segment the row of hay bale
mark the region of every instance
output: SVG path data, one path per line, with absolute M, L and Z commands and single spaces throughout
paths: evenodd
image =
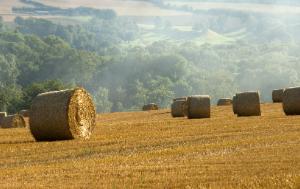
M 289 88 L 284 90 L 282 105 L 283 103 L 283 109 L 286 115 L 300 115 L 300 87 L 295 87 L 297 88 Z
M 259 93 L 257 92 L 248 92 L 244 93 L 240 93 L 236 94 L 233 98 L 233 112 L 239 116 L 259 116 L 261 115 L 260 104 L 260 100 Z M 291 87 L 293 88 L 280 89 L 276 89 L 272 91 L 272 101 L 275 103 L 282 103 L 282 107 L 285 114 L 288 115 L 300 115 L 300 87 Z
M 21 125 L 25 127 L 25 122 L 23 116 L 29 116 L 29 128 L 36 141 L 43 141 L 66 140 L 78 138 L 86 139 L 90 138 L 91 135 L 96 123 L 96 112 L 94 104 L 91 97 L 85 89 L 81 88 L 76 88 L 76 89 L 48 92 L 37 95 L 32 102 L 31 109 L 28 111 L 23 110 L 18 115 L 7 116 L 6 113 L 0 113 L 0 125 L 4 128 L 20 127 Z
M 183 97 L 174 99 L 173 102 L 171 106 L 171 115 L 174 117 L 188 117 L 189 119 L 204 118 L 210 118 L 211 108 L 210 102 L 211 100 L 210 96 L 206 95 L 193 95 L 195 96 Z
M 273 90 L 272 94 L 272 98 L 274 103 L 282 103 L 283 111 L 284 111 L 286 115 L 300 115 L 300 87 L 291 87 L 293 88 L 279 89 Z
M 196 96 L 183 97 L 174 99 L 171 108 L 171 113 L 172 117 L 182 117 L 186 116 L 190 119 L 201 118 L 210 118 L 211 114 L 211 100 L 210 96 L 206 95 L 194 95 Z M 225 106 L 232 105 L 234 113 L 238 116 L 261 116 L 260 103 L 260 98 L 258 92 L 245 92 L 243 93 L 237 93 L 232 99 L 228 98 L 224 98 L 219 100 L 217 106 Z
M 272 101 L 275 103 L 282 103 L 282 107 L 285 114 L 288 115 L 300 115 L 300 87 L 290 87 L 292 88 L 277 89 L 273 90 L 272 93 Z M 243 110 L 247 109 L 248 113 L 251 115 L 261 115 L 260 110 L 260 106 L 259 93 L 257 92 L 250 92 L 248 95 L 248 100 L 252 102 L 247 104 L 245 101 L 243 106 L 247 108 L 242 108 Z M 233 97 L 233 110 L 235 114 L 242 115 L 245 113 L 241 112 L 240 108 L 241 104 L 239 98 L 236 97 L 240 96 L 239 97 L 241 96 L 237 94 L 237 95 Z

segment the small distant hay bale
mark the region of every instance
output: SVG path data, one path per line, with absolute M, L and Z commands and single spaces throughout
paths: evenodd
M 220 106 L 225 106 L 232 105 L 232 99 L 228 98 L 221 98 L 223 99 L 219 99 L 217 105 Z
M 0 124 L 1 126 L 1 122 L 3 119 L 4 118 L 7 116 L 7 112 L 0 112 Z
M 272 91 L 272 99 L 274 103 L 281 103 L 283 99 L 284 90 L 286 89 L 276 89 Z
M 201 118 L 210 118 L 210 96 L 206 95 L 194 95 L 196 96 L 191 96 L 187 98 L 186 105 L 185 105 L 187 117 L 190 119 Z
M 282 105 L 283 103 L 283 109 L 286 115 L 300 115 L 300 87 L 295 87 L 293 88 L 289 88 L 285 89 L 283 96 L 283 100 Z
M 33 100 L 32 105 L 30 111 L 30 118 L 29 120 L 30 130 L 34 138 L 38 141 L 70 140 L 71 139 L 89 139 L 95 126 L 96 112 L 94 104 L 91 97 L 85 89 L 81 88 L 76 88 L 74 89 L 66 90 L 49 92 L 40 94 Z
M 24 128 L 26 127 L 26 123 L 25 122 L 24 117 L 18 114 L 14 114 L 16 115 L 10 115 L 3 118 L 1 122 L 1 128 Z
M 143 111 L 158 110 L 159 108 L 159 106 L 154 103 L 149 103 L 151 104 L 144 105 L 142 109 L 143 109 Z
M 29 117 L 29 110 L 22 110 L 18 113 L 24 117 Z
M 239 116 L 259 116 L 261 115 L 260 102 L 260 96 L 258 92 L 244 92 L 242 93 L 237 93 L 236 96 L 235 102 L 236 114 Z
M 232 105 L 233 113 L 236 114 L 237 114 L 236 107 L 236 95 L 234 95 L 232 99 Z
M 173 102 L 171 106 L 171 113 L 172 117 L 183 117 L 185 116 L 184 111 L 184 107 L 183 107 L 185 102 L 187 101 L 185 100 L 177 100 Z

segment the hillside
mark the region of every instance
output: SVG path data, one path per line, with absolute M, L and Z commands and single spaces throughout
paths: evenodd
M 93 188 L 98 187 L 121 188 L 136 187 L 153 188 L 161 187 L 168 188 L 279 188 L 300 188 L 300 124 L 300 116 L 285 117 L 279 104 L 264 104 L 262 117 L 237 118 L 231 112 L 231 107 L 213 107 L 212 119 L 190 120 L 183 118 L 172 119 L 168 110 L 145 112 L 100 114 L 97 119 L 97 126 L 90 141 L 35 142 L 27 129 L 0 129 L 0 188 L 7 187 L 59 187 Z

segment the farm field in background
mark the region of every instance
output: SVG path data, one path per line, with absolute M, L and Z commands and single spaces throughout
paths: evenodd
M 185 15 L 189 15 L 191 14 L 185 12 L 179 11 L 168 10 L 162 9 L 150 3 L 143 1 L 138 1 L 130 0 L 126 1 L 118 0 L 100 0 L 102 1 L 96 0 L 36 0 L 36 2 L 40 2 L 46 5 L 48 5 L 63 8 L 74 8 L 82 6 L 100 9 L 112 9 L 116 11 L 119 16 L 172 16 Z
M 118 15 L 127 17 L 137 22 L 141 32 L 139 36 L 134 41 L 126 42 L 121 45 L 126 46 L 146 46 L 155 42 L 164 40 L 179 43 L 184 43 L 188 41 L 192 41 L 198 45 L 206 44 L 217 45 L 221 45 L 232 44 L 239 40 L 244 39 L 249 35 L 251 37 L 251 31 L 243 26 L 239 26 L 228 32 L 222 32 L 218 31 L 214 28 L 207 28 L 207 31 L 198 32 L 193 30 L 193 26 L 197 21 L 202 22 L 208 19 L 208 17 L 197 16 L 187 12 L 163 9 L 158 7 L 153 4 L 146 2 L 133 1 L 109 0 L 100 1 L 92 0 L 85 1 L 81 0 L 72 1 L 68 0 L 45 0 L 47 1 L 35 0 L 44 4 L 62 8 L 72 8 L 82 6 L 104 9 L 112 9 L 116 11 Z M 193 6 L 194 8 L 207 9 L 218 8 L 231 9 L 245 11 L 248 7 L 249 10 L 256 9 L 260 11 L 267 9 L 269 10 L 271 5 L 258 4 L 230 3 L 202 3 L 187 1 L 188 2 L 168 1 L 168 3 L 180 6 L 184 5 Z M 42 18 L 50 20 L 56 23 L 65 24 L 71 24 L 90 21 L 91 17 L 87 16 L 80 16 L 74 17 L 49 15 L 39 16 L 35 15 L 34 18 Z M 14 6 L 23 6 L 18 0 L 15 0 L 9 3 L 0 2 L 0 7 L 6 7 L 1 9 L 0 10 L 0 15 L 2 15 L 5 21 L 13 21 L 16 15 L 9 10 Z M 157 29 L 154 23 L 155 17 L 160 17 L 166 20 L 171 24 L 169 29 Z M 283 9 L 292 12 L 297 12 L 299 7 L 295 7 L 283 5 L 277 5 L 272 7 L 271 10 L 275 11 Z M 31 15 L 18 15 L 27 18 Z M 281 7 L 281 9 L 276 8 Z
M 101 9 L 112 9 L 116 11 L 119 16 L 179 16 L 190 15 L 190 13 L 179 11 L 167 10 L 157 7 L 150 3 L 144 2 L 129 1 L 113 0 L 103 0 L 99 1 L 95 0 L 89 0 L 85 1 L 81 0 L 72 1 L 68 0 L 54 0 L 38 1 L 35 2 L 40 2 L 46 5 L 48 5 L 63 8 L 74 8 L 82 6 Z M 4 0 L 0 2 L 0 16 L 2 16 L 4 20 L 8 22 L 12 22 L 16 16 L 21 16 L 25 18 L 30 17 L 42 18 L 49 19 L 56 18 L 59 16 L 36 16 L 20 14 L 16 14 L 11 11 L 12 7 L 16 7 L 29 6 L 25 5 L 18 0 Z
M 13 21 L 16 16 L 12 11 L 12 7 L 20 7 L 27 6 L 25 5 L 18 0 L 1 0 L 0 3 L 0 15 L 5 21 L 9 21 L 9 22 Z
M 300 187 L 300 116 L 285 116 L 282 111 L 281 104 L 263 104 L 261 117 L 244 117 L 238 118 L 232 114 L 231 107 L 212 107 L 212 119 L 205 119 L 189 120 L 185 118 L 171 118 L 169 110 L 145 112 L 99 114 L 97 118 L 97 124 L 91 140 L 85 141 L 35 142 L 27 129 L 0 129 L 0 187 L 7 187 L 75 187 L 79 188 L 90 187 L 108 187 L 113 188 L 134 187 L 197 188 L 201 186 L 205 188 L 296 188 Z
M 166 4 L 175 5 L 180 7 L 185 6 L 192 7 L 195 9 L 202 10 L 217 9 L 221 9 L 238 11 L 242 11 L 260 13 L 281 14 L 299 14 L 300 12 L 300 6 L 286 5 L 279 4 L 275 5 L 260 3 L 251 3 L 251 1 L 248 2 L 250 3 L 229 3 L 225 1 L 226 2 L 200 2 L 185 0 L 187 1 L 176 1 L 168 0 L 170 1 L 165 1 Z

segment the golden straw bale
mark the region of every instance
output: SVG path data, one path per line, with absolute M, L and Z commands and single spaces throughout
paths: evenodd
M 259 116 L 261 115 L 260 102 L 260 96 L 258 92 L 244 92 L 242 93 L 237 93 L 236 95 L 235 104 L 236 112 L 238 116 Z
M 14 115 L 10 115 L 3 118 L 1 122 L 1 127 L 4 128 L 25 128 L 26 126 L 25 121 L 23 117 L 24 116 L 22 116 L 18 114 Z
M 93 102 L 91 97 L 85 89 L 81 88 L 74 89 L 49 92 L 40 94 L 34 99 L 30 111 L 30 130 L 32 134 L 37 141 L 46 141 L 61 140 L 78 139 L 76 138 L 85 139 L 89 139 L 95 126 L 96 110 Z
M 185 101 L 184 102 L 182 105 L 183 112 L 184 116 L 188 116 L 188 107 L 187 100 Z
M 176 100 L 178 101 L 174 101 L 171 106 L 171 113 L 172 117 L 184 117 L 185 115 L 183 109 L 184 111 L 183 107 L 184 108 L 183 106 L 186 101 L 187 100 Z
M 286 89 L 276 89 L 272 91 L 272 99 L 274 103 L 278 103 L 282 102 L 284 90 Z
M 187 102 L 186 107 L 187 105 L 187 111 L 186 111 L 188 119 L 201 118 L 210 118 L 210 113 L 211 109 L 210 104 L 210 96 L 206 95 L 194 95 L 196 96 L 191 96 L 187 98 Z
M 283 100 L 282 105 L 283 105 L 283 109 L 286 115 L 300 115 L 300 102 L 299 104 L 300 98 L 300 87 L 295 87 L 293 88 L 289 88 L 285 89 L 283 96 Z

